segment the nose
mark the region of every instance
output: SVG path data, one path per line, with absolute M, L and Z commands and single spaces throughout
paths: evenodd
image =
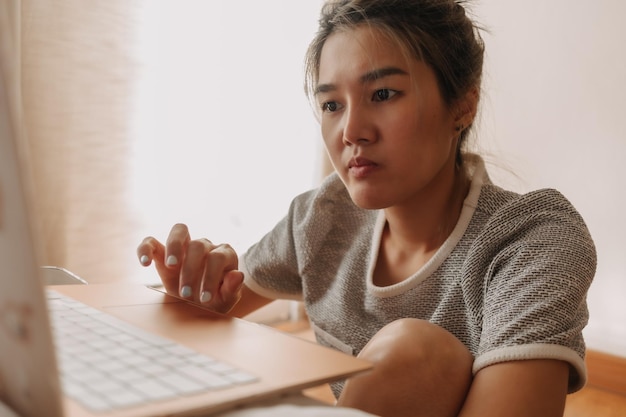
M 364 145 L 372 142 L 376 140 L 376 134 L 372 117 L 363 106 L 357 105 L 355 106 L 351 106 L 344 112 L 343 141 L 346 146 L 350 146 L 359 144 Z

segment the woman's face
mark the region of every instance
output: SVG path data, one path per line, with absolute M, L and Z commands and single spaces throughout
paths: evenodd
M 398 46 L 389 40 L 378 30 L 365 26 L 350 30 L 336 32 L 327 39 L 322 50 L 315 98 L 321 109 L 321 128 L 327 151 L 335 168 L 348 190 L 354 203 L 362 208 L 379 209 L 422 201 L 448 184 L 454 173 L 455 154 L 458 135 L 453 114 L 444 103 L 433 70 L 421 61 L 407 59 Z

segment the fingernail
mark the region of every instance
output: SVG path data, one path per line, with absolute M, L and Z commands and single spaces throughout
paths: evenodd
M 201 294 L 200 299 L 201 303 L 206 303 L 210 301 L 212 297 L 212 295 L 210 291 L 203 291 Z
M 167 257 L 166 261 L 166 265 L 168 266 L 172 266 L 177 265 L 178 261 L 176 257 L 177 256 L 171 255 Z
M 192 294 L 192 290 L 190 286 L 184 285 L 180 290 L 180 296 L 183 298 L 189 298 Z
M 140 259 L 141 264 L 146 265 L 148 265 L 150 262 L 150 258 L 146 255 L 142 255 Z

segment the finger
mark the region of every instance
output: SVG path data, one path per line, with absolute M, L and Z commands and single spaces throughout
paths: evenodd
M 156 239 L 152 237 L 146 237 L 140 244 L 137 249 L 137 254 L 142 265 L 149 266 L 153 261 L 167 293 L 178 294 L 178 273 L 165 266 L 165 246 Z
M 153 237 L 145 237 L 137 248 L 137 255 L 141 264 L 144 266 L 149 266 L 152 262 L 155 256 L 157 256 L 160 249 L 164 254 L 163 246 Z
M 190 236 L 188 228 L 186 225 L 180 223 L 173 226 L 167 239 L 165 249 L 165 265 L 178 271 L 180 270 L 180 265 L 183 261 L 186 248 L 190 240 Z
M 243 272 L 236 270 L 231 270 L 224 276 L 224 280 L 220 288 L 220 297 L 222 304 L 220 311 L 226 313 L 234 307 L 241 298 L 244 278 Z
M 236 253 L 230 245 L 223 244 L 215 247 L 209 252 L 207 256 L 202 284 L 202 290 L 200 294 L 200 301 L 205 304 L 215 307 L 223 302 L 223 300 L 221 288 L 228 273 L 238 268 L 238 258 Z
M 180 296 L 184 298 L 192 298 L 199 303 L 202 293 L 202 283 L 204 275 L 207 256 L 215 246 L 207 239 L 191 240 L 187 245 L 187 251 L 184 258 L 183 264 L 180 271 Z
M 242 271 L 236 270 L 232 270 L 227 273 L 224 278 L 224 281 L 222 285 L 221 290 L 224 299 L 229 298 L 225 295 L 237 293 L 241 288 L 243 284 L 244 279 L 244 275 Z
M 242 296 L 244 276 L 242 271 L 237 270 L 231 270 L 224 275 L 223 280 L 218 289 L 213 293 L 208 301 L 202 300 L 204 305 L 217 312 L 225 314 L 232 310 L 234 306 L 238 303 Z

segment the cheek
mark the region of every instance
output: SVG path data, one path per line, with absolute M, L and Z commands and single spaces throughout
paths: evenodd
M 327 150 L 332 158 L 341 148 L 342 142 L 342 138 L 338 131 L 337 126 L 327 121 L 322 121 L 321 126 L 321 132 L 324 143 Z
M 405 115 L 404 123 L 399 121 L 396 123 L 398 135 L 417 146 L 432 147 L 445 146 L 449 143 L 452 136 L 448 133 L 452 131 L 448 124 L 443 113 L 432 109 L 427 108 L 423 110 L 409 115 Z

